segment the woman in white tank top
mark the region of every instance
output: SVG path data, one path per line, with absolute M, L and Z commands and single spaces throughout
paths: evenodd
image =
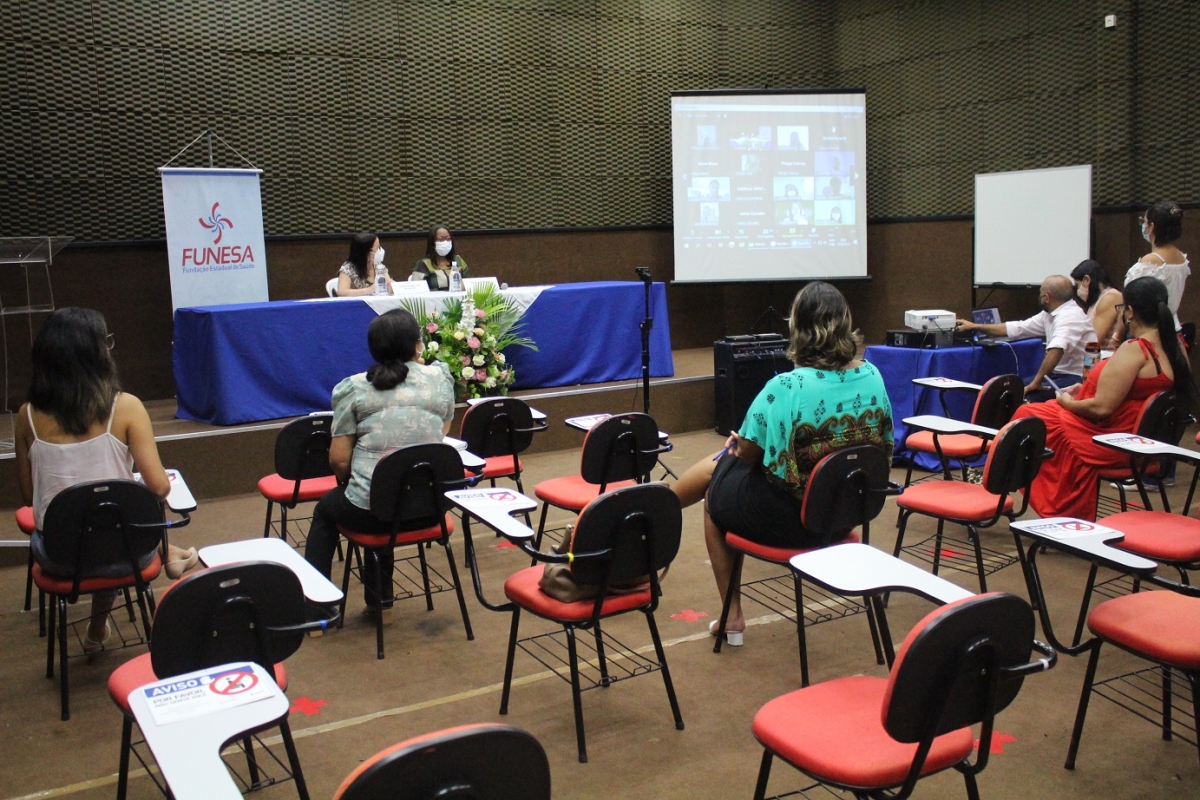
M 1135 279 L 1148 276 L 1158 278 L 1168 288 L 1168 304 L 1175 317 L 1176 331 L 1180 328 L 1178 312 L 1190 272 L 1188 257 L 1175 244 L 1182 236 L 1182 210 L 1178 204 L 1169 201 L 1153 204 L 1140 218 L 1141 233 L 1144 239 L 1151 244 L 1151 251 L 1128 269 L 1125 278 L 1126 286 Z M 1123 340 L 1125 331 L 1120 327 L 1116 334 Z
M 108 349 L 113 345 L 102 315 L 89 309 L 63 308 L 53 313 L 39 330 L 32 347 L 32 375 L 28 398 L 16 417 L 16 455 L 21 492 L 26 503 L 32 505 L 37 529 L 30 539 L 34 558 L 48 574 L 70 574 L 70 570 L 47 559 L 40 531 L 46 509 L 56 494 L 73 485 L 94 480 L 131 479 L 136 467 L 149 489 L 162 499 L 169 493 L 170 483 L 158 455 L 149 418 L 140 399 L 119 391 L 116 368 Z M 91 620 L 85 640 L 85 651 L 99 650 L 109 635 L 108 617 L 116 592 L 93 594 Z M 170 577 L 176 577 L 197 562 L 195 548 L 185 551 L 172 546 L 166 558 Z M 129 564 L 102 565 L 86 573 L 86 577 L 117 577 L 129 574 Z M 156 556 L 154 551 L 142 555 L 140 566 L 145 567 Z

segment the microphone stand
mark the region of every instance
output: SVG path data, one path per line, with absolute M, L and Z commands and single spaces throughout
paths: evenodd
M 643 407 L 644 413 L 650 414 L 650 336 L 653 325 L 653 320 L 650 309 L 650 297 L 652 280 L 649 267 L 636 267 L 635 271 L 644 284 L 644 299 L 645 317 L 640 324 L 642 351 L 642 373 Z
M 642 349 L 642 376 L 643 406 L 644 412 L 649 416 L 650 408 L 650 336 L 653 325 L 653 318 L 650 310 L 651 290 L 652 280 L 649 267 L 636 267 L 635 271 L 644 284 L 644 293 L 645 316 L 640 325 Z M 678 480 L 678 476 L 658 457 L 658 464 L 663 467 L 667 474 Z

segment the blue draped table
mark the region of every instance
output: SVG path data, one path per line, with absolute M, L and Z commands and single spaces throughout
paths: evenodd
M 362 300 L 344 299 L 333 301 L 289 301 L 177 309 L 175 316 L 173 359 L 179 417 L 219 426 L 301 415 L 330 408 L 331 389 L 346 376 L 366 370 L 372 363 L 366 344 L 366 329 L 377 313 Z M 643 283 L 610 281 L 548 286 L 528 308 L 519 331 L 534 340 L 539 351 L 509 347 L 504 354 L 516 370 L 517 390 L 632 379 L 641 377 L 641 323 L 645 315 Z M 651 288 L 651 375 L 657 377 L 674 375 L 665 288 L 660 281 Z
M 913 378 L 946 377 L 982 385 L 996 375 L 1018 373 L 1026 384 L 1035 376 L 1044 356 L 1044 343 L 1040 340 L 1032 339 L 1012 342 L 1010 347 L 1000 344 L 988 347 L 968 346 L 933 349 L 900 348 L 879 345 L 866 348 L 864 358 L 878 368 L 883 378 L 892 408 L 895 429 L 896 459 L 914 458 L 915 465 L 931 470 L 940 468 L 935 456 L 907 451 L 902 447 L 908 431 L 902 419 L 921 414 L 944 414 L 938 399 L 938 390 L 912 384 Z M 946 400 L 952 418 L 969 422 L 977 395 L 966 391 L 947 391 Z

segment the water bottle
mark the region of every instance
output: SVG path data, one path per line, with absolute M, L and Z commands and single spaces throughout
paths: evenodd
M 463 285 L 461 275 L 456 263 L 453 263 L 451 269 L 449 276 L 449 292 L 463 292 Z
M 384 295 L 388 294 L 387 274 L 387 268 L 382 264 L 378 264 L 375 270 L 375 295 Z

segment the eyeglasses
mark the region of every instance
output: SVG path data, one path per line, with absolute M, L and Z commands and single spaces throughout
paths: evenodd
M 107 349 L 111 351 L 115 346 L 115 341 L 114 334 L 108 333 L 106 336 L 106 345 Z

